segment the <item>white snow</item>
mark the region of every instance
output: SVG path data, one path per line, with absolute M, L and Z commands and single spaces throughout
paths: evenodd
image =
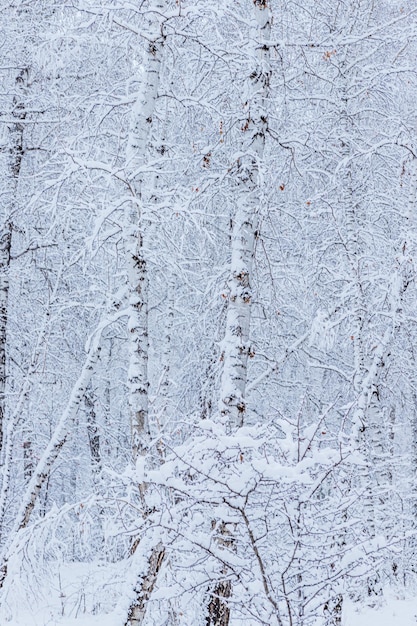
M 344 617 L 342 622 L 342 626 L 416 626 L 417 622 L 417 598 L 413 599 L 401 599 L 392 594 L 388 594 L 383 605 L 378 608 L 362 608 L 359 612 L 356 605 L 349 601 L 345 601 L 344 612 Z

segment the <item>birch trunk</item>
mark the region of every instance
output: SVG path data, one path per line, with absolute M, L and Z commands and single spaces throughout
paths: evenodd
M 5 402 L 7 369 L 6 360 L 7 336 L 8 308 L 9 284 L 10 251 L 11 249 L 11 223 L 6 217 L 0 237 L 0 451 L 3 450 L 3 440 L 4 426 L 6 417 Z
M 226 600 L 232 595 L 232 587 L 230 581 L 220 581 L 215 587 L 210 597 L 210 600 L 208 608 L 208 615 L 206 619 L 206 626 L 228 626 L 230 618 L 230 610 Z
M 145 454 L 149 446 L 148 371 L 148 327 L 147 304 L 148 281 L 146 263 L 143 247 L 143 174 L 141 169 L 145 163 L 158 91 L 164 44 L 162 17 L 166 9 L 164 0 L 154 0 L 149 9 L 149 19 L 146 36 L 149 42 L 147 49 L 145 62 L 146 70 L 141 72 L 138 77 L 138 94 L 132 110 L 126 157 L 133 200 L 127 205 L 125 219 L 125 242 L 129 295 L 129 315 L 128 322 L 129 344 L 129 366 L 128 370 L 129 404 L 131 416 L 132 444 L 133 460 L 139 455 Z
M 124 626 L 141 626 L 145 618 L 147 606 L 157 581 L 159 573 L 164 562 L 165 556 L 165 549 L 161 541 L 152 551 L 151 555 L 148 562 L 148 570 L 138 583 L 135 593 L 135 599 L 130 606 L 128 613 L 128 618 Z
M 406 580 L 407 573 L 411 570 L 414 574 L 417 570 L 415 562 L 416 546 L 415 532 L 417 528 L 417 375 L 417 355 L 413 334 L 410 338 L 411 366 L 410 376 L 412 408 L 411 413 L 411 490 L 406 478 L 402 478 L 404 485 L 403 496 L 406 500 L 411 495 L 409 502 L 409 511 L 411 518 L 412 535 L 406 541 L 407 548 L 392 566 L 393 575 L 400 579 Z M 411 164 L 410 188 L 408 200 L 407 221 L 407 230 L 402 247 L 403 258 L 402 265 L 408 270 L 410 282 L 414 282 L 413 274 L 415 267 L 414 263 L 417 241 L 416 214 L 417 198 L 417 158 L 414 157 Z M 390 445 L 393 449 L 393 431 L 390 435 Z M 394 415 L 391 421 L 391 432 L 393 428 Z M 394 414 L 394 407 L 391 412 Z
M 413 379 L 412 403 L 413 401 L 412 428 L 411 457 L 412 468 L 411 475 L 411 494 L 410 513 L 412 521 L 411 526 L 413 533 L 412 537 L 408 539 L 407 546 L 408 549 L 404 560 L 406 561 L 402 568 L 403 571 L 409 568 L 409 561 L 411 558 L 411 570 L 414 574 L 417 570 L 415 558 L 417 547 L 416 535 L 417 525 L 417 381 L 414 374 Z M 412 349 L 412 361 L 417 369 L 417 356 Z
M 372 394 L 373 382 L 370 389 L 365 391 L 364 382 L 368 380 L 365 359 L 364 341 L 366 308 L 362 285 L 361 250 L 362 246 L 359 240 L 360 201 L 357 189 L 358 184 L 352 164 L 353 151 L 352 146 L 355 131 L 350 111 L 348 91 L 350 77 L 347 68 L 349 64 L 346 55 L 341 65 L 340 82 L 341 112 L 341 125 L 343 129 L 341 139 L 341 161 L 343 165 L 342 186 L 343 199 L 342 206 L 344 215 L 346 234 L 346 251 L 353 278 L 352 283 L 352 321 L 351 334 L 353 345 L 353 388 L 358 406 L 365 402 L 366 407 L 361 414 L 360 424 L 357 430 L 356 444 L 366 460 L 367 437 L 368 433 L 366 420 Z M 367 531 L 371 537 L 375 535 L 372 496 L 370 485 L 370 473 L 371 469 L 367 461 L 359 470 L 360 487 L 364 494 L 363 505 Z M 327 619 L 328 626 L 338 626 L 341 620 L 343 605 L 343 595 L 337 594 L 327 602 L 328 611 L 332 608 L 333 613 L 329 613 Z
M 256 59 L 256 66 L 250 73 L 248 84 L 247 114 L 242 127 L 242 155 L 239 159 L 236 172 L 237 198 L 237 209 L 233 222 L 231 244 L 231 261 L 225 334 L 222 345 L 223 370 L 220 395 L 220 411 L 231 432 L 243 424 L 246 411 L 247 358 L 251 352 L 250 339 L 250 329 L 253 288 L 253 262 L 262 184 L 260 168 L 264 153 L 266 134 L 268 126 L 267 117 L 267 102 L 269 95 L 270 73 L 270 57 L 269 42 L 271 26 L 271 13 L 266 0 L 254 0 L 254 16 L 256 20 L 256 32 L 251 33 L 252 40 L 251 59 Z
M 99 484 L 102 468 L 100 438 L 95 408 L 95 395 L 90 384 L 86 392 L 85 399 L 87 426 L 87 430 L 90 452 L 91 466 L 94 485 L 96 489 L 96 493 L 99 493 Z
M 159 356 L 158 373 L 159 378 L 154 398 L 150 420 L 150 431 L 152 439 L 157 438 L 157 449 L 151 462 L 157 466 L 164 461 L 165 453 L 165 445 L 163 439 L 168 430 L 172 433 L 172 425 L 170 421 L 172 416 L 171 385 L 170 379 L 172 370 L 172 346 L 175 304 L 177 289 L 177 278 L 171 267 L 163 267 L 165 300 L 166 304 L 162 304 L 162 314 L 157 327 L 163 326 L 162 346 L 158 349 Z M 151 203 L 157 208 L 160 197 L 161 176 L 160 172 L 156 172 L 152 185 Z M 162 134 L 162 140 L 157 141 L 157 153 L 164 155 L 166 151 L 165 141 Z M 154 225 L 154 229 L 159 229 L 162 225 L 160 221 Z M 169 116 L 166 109 L 165 114 L 165 124 Z M 151 237 L 158 234 L 153 230 Z
M 379 394 L 380 383 L 389 361 L 392 344 L 400 328 L 404 295 L 413 278 L 412 271 L 412 245 L 415 236 L 413 232 L 413 213 L 414 201 L 410 200 L 406 228 L 397 259 L 397 267 L 392 276 L 389 292 L 390 300 L 389 320 L 384 335 L 373 349 L 373 353 L 364 367 L 363 378 L 356 401 L 356 408 L 353 419 L 355 445 L 362 453 L 367 462 L 360 474 L 361 486 L 364 493 L 364 502 L 365 519 L 371 539 L 378 532 L 386 533 L 385 520 L 389 519 L 388 512 L 389 505 L 383 492 L 390 486 L 390 469 L 384 461 L 386 449 L 386 430 L 383 424 L 383 417 Z M 368 578 L 368 596 L 381 594 L 379 574 Z M 412 177 L 410 195 L 415 200 L 416 192 L 416 178 L 414 170 Z M 413 163 L 414 169 L 417 163 Z
M 15 81 L 16 93 L 14 97 L 12 115 L 16 122 L 8 128 L 9 133 L 8 162 L 8 175 L 7 192 L 4 197 L 4 202 L 2 220 L 0 231 L 0 451 L 3 451 L 3 438 L 6 415 L 5 401 L 7 372 L 7 335 L 9 288 L 9 275 L 11 255 L 12 233 L 12 226 L 13 214 L 16 208 L 16 200 L 24 150 L 24 121 L 26 117 L 25 101 L 27 88 L 28 70 L 24 69 L 20 72 Z
M 149 42 L 146 50 L 145 69 L 138 77 L 138 93 L 132 112 L 127 151 L 127 165 L 131 175 L 131 187 L 133 198 L 126 211 L 125 242 L 127 258 L 129 293 L 129 363 L 128 378 L 132 436 L 132 454 L 134 461 L 139 455 L 143 456 L 149 451 L 150 441 L 150 427 L 148 397 L 148 323 L 147 306 L 148 278 L 143 243 L 144 220 L 143 215 L 143 174 L 140 170 L 146 163 L 154 113 L 158 94 L 165 39 L 163 31 L 164 14 L 167 8 L 165 0 L 154 0 L 150 3 L 146 37 Z M 126 626 L 140 626 L 144 621 L 149 600 L 157 581 L 159 573 L 165 559 L 165 547 L 159 541 L 151 552 L 145 573 L 139 578 L 134 591 L 134 598 L 129 608 Z M 145 500 L 146 485 L 140 485 L 142 500 Z M 140 539 L 134 542 L 133 553 L 140 545 Z M 143 515 L 147 514 L 145 501 Z
M 242 127 L 242 153 L 238 161 L 236 175 L 237 207 L 232 227 L 228 304 L 226 316 L 225 334 L 222 344 L 223 369 L 221 383 L 219 409 L 228 430 L 233 432 L 243 425 L 246 413 L 247 363 L 251 352 L 250 331 L 253 288 L 253 265 L 258 218 L 262 192 L 262 163 L 268 126 L 268 103 L 271 71 L 270 64 L 270 52 L 271 12 L 267 0 L 252 0 L 252 9 L 255 26 L 250 35 L 250 46 L 248 57 L 255 67 L 251 67 L 247 81 L 248 96 L 246 104 L 246 114 Z M 228 626 L 230 619 L 230 610 L 227 600 L 232 594 L 232 582 L 226 579 L 219 581 L 209 594 L 206 621 L 206 626 Z M 233 541 L 221 538 L 220 544 L 233 550 Z

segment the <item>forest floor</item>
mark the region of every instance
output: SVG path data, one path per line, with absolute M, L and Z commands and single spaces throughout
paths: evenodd
M 345 613 L 342 622 L 342 626 L 417 626 L 417 599 L 402 600 L 390 597 L 383 606 L 377 609 L 368 608 L 359 610 L 352 602 L 345 606 Z M 21 614 L 17 621 L 8 622 L 15 626 L 58 626 L 121 626 L 120 616 L 115 613 L 111 613 L 107 615 L 83 615 L 76 618 L 54 616 L 42 617 L 38 614 L 37 621 L 34 621 L 34 615 Z M 323 626 L 321 621 L 314 625 Z
M 358 612 L 358 606 L 352 603 L 347 603 L 344 607 L 345 611 L 342 626 L 417 626 L 417 598 L 413 599 L 400 599 L 389 593 L 385 597 L 384 601 L 381 607 L 377 608 L 361 608 Z
M 24 567 L 14 579 L 14 584 L 7 590 L 5 600 L 0 610 L 0 626 L 119 626 L 123 624 L 129 600 L 126 594 L 126 574 L 128 574 L 128 563 L 121 561 L 113 564 L 93 563 L 54 564 L 50 561 L 38 568 L 30 567 L 26 573 Z M 343 606 L 342 626 L 417 626 L 417 597 L 411 597 L 411 592 L 406 596 L 401 596 L 393 590 L 386 588 L 379 607 L 372 608 L 361 606 L 345 599 Z M 254 622 L 244 623 L 232 620 L 230 626 L 254 626 Z M 153 616 L 155 624 L 162 623 L 162 619 L 154 607 Z M 180 626 L 194 626 L 185 615 Z M 316 620 L 312 626 L 323 626 L 323 618 Z
M 417 600 L 401 600 L 390 598 L 385 605 L 377 609 L 357 610 L 357 606 L 351 605 L 347 605 L 341 626 L 416 626 L 417 622 Z M 42 618 L 38 617 L 41 621 L 34 621 L 33 615 L 21 615 L 17 621 L 8 622 L 14 626 L 55 626 L 121 626 L 120 615 L 113 613 L 106 615 L 84 615 L 76 618 L 51 616 L 44 622 Z M 322 626 L 322 622 L 317 622 L 316 626 Z M 238 626 L 237 623 L 232 626 Z

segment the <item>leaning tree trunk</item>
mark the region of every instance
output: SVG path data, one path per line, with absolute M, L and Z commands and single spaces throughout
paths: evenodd
M 9 558 L 13 553 L 18 542 L 20 534 L 28 525 L 37 502 L 43 485 L 48 479 L 52 469 L 62 449 L 69 438 L 72 430 L 72 425 L 80 405 L 84 398 L 99 357 L 101 333 L 105 325 L 101 325 L 97 331 L 90 344 L 88 353 L 79 377 L 73 387 L 68 403 L 57 424 L 50 440 L 34 471 L 23 496 L 20 507 L 15 519 L 14 525 L 2 552 L 0 571 L 0 589 L 2 588 L 7 574 Z
M 139 580 L 135 589 L 135 597 L 128 610 L 128 617 L 125 626 L 142 626 L 151 596 L 157 582 L 158 576 L 164 562 L 165 556 L 165 548 L 160 541 L 157 546 L 153 548 L 148 561 L 147 570 Z

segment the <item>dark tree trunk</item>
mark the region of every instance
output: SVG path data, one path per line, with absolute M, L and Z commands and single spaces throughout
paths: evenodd
M 217 584 L 211 594 L 208 606 L 208 614 L 206 618 L 206 626 L 228 626 L 230 617 L 230 609 L 226 600 L 231 597 L 232 590 L 231 581 L 222 581 Z

